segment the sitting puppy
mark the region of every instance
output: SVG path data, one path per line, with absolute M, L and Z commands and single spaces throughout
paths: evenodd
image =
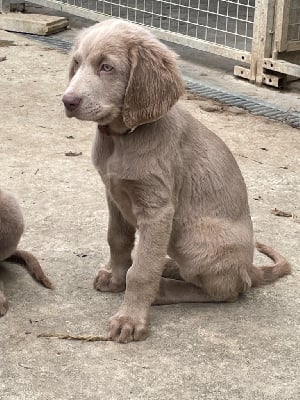
M 184 91 L 184 85 L 176 68 L 175 55 L 143 28 L 123 21 L 115 20 L 94 25 L 81 33 L 74 48 L 70 70 L 70 82 L 63 99 L 67 116 L 97 123 L 97 130 L 93 145 L 92 160 L 105 185 L 109 210 L 108 242 L 110 247 L 110 260 L 98 273 L 94 285 L 97 290 L 118 292 L 126 289 L 123 302 L 119 310 L 110 320 L 110 338 L 123 343 L 145 339 L 147 333 L 148 317 L 151 304 L 166 304 L 184 302 L 233 302 L 250 287 L 270 283 L 291 271 L 287 261 L 271 248 L 260 244 L 256 247 L 275 261 L 274 266 L 258 268 L 253 265 L 254 242 L 245 184 L 237 164 L 230 151 L 220 139 L 178 105 L 177 101 Z M 133 261 L 131 255 L 134 246 L 136 229 L 139 231 L 139 240 Z
M 22 264 L 34 278 L 48 288 L 52 288 L 52 284 L 42 270 L 40 265 L 34 256 L 28 252 L 21 250 L 17 250 L 17 246 L 23 232 L 24 227 L 23 216 L 19 204 L 13 195 L 0 189 L 0 261 L 8 261 Z M 8 302 L 2 290 L 0 288 L 0 317 L 6 313 L 8 309 Z

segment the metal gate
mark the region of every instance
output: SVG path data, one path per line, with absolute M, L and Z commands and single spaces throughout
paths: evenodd
M 63 11 L 97 21 L 109 18 L 122 18 L 145 26 L 153 31 L 159 38 L 243 62 L 243 66 L 235 66 L 234 74 L 253 82 L 262 83 L 274 86 L 281 86 L 289 74 L 300 78 L 300 0 L 131 0 L 32 0 L 34 3 Z M 293 54 L 293 62 L 288 62 L 289 54 Z M 11 0 L 0 0 L 5 3 Z M 249 64 L 248 69 L 244 64 Z

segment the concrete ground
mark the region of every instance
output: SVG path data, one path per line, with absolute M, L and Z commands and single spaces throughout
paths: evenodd
M 97 270 L 108 258 L 108 247 L 106 242 L 107 212 L 103 186 L 90 161 L 90 148 L 95 127 L 91 124 L 68 119 L 64 116 L 61 97 L 67 82 L 68 56 L 15 34 L 0 31 L 0 55 L 8 58 L 0 63 L 0 150 L 1 186 L 14 192 L 20 200 L 26 221 L 26 231 L 19 247 L 33 251 L 55 284 L 55 290 L 49 291 L 35 283 L 20 266 L 4 264 L 0 272 L 10 307 L 7 315 L 0 319 L 0 399 L 7 400 L 99 400 L 124 399 L 289 400 L 299 398 L 299 296 L 300 292 L 299 267 L 299 212 L 299 131 L 288 126 L 231 109 L 220 107 L 212 102 L 187 95 L 182 101 L 183 105 L 224 140 L 233 152 L 243 173 L 249 192 L 249 200 L 257 239 L 273 246 L 288 258 L 295 274 L 267 287 L 252 290 L 234 304 L 190 304 L 152 307 L 150 337 L 144 342 L 121 345 L 110 342 L 89 343 L 36 337 L 41 333 L 62 333 L 92 335 L 106 334 L 108 319 L 118 308 L 123 295 L 95 292 L 92 283 Z M 270 213 L 275 208 L 293 213 L 293 218 L 278 217 Z M 78 157 L 65 157 L 67 151 L 83 152 Z M 257 256 L 257 263 L 270 262 Z

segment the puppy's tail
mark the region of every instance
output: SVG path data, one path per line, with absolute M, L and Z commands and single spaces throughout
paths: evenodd
M 252 282 L 252 287 L 256 287 L 269 284 L 286 275 L 291 274 L 291 268 L 287 260 L 272 248 L 263 244 L 256 242 L 256 249 L 260 252 L 264 254 L 273 260 L 275 264 L 272 266 L 263 266 L 259 267 L 253 266 L 252 267 L 249 274 Z
M 53 285 L 49 279 L 45 274 L 42 269 L 37 259 L 30 253 L 26 251 L 22 250 L 16 250 L 12 255 L 5 260 L 5 261 L 9 262 L 13 262 L 21 265 L 25 267 L 31 276 L 45 287 L 53 290 Z

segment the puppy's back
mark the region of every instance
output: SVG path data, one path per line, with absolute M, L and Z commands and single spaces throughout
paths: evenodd
M 183 180 L 182 196 L 181 203 L 185 204 L 190 201 L 190 207 L 196 214 L 200 213 L 203 216 L 209 216 L 213 217 L 220 216 L 233 219 L 239 218 L 243 215 L 249 216 L 249 210 L 246 186 L 240 170 L 236 161 L 232 153 L 223 140 L 197 120 L 188 112 L 182 109 L 181 105 L 176 109 L 180 116 L 177 120 L 180 121 L 182 133 L 180 143 L 180 151 L 183 163 L 182 170 L 184 175 Z

